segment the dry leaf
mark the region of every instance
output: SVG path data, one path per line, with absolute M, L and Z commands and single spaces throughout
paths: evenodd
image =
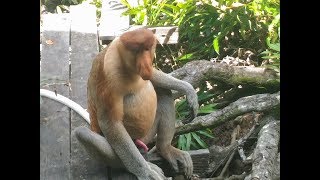
M 53 41 L 49 39 L 50 40 L 46 40 L 46 44 L 51 45 L 53 44 Z

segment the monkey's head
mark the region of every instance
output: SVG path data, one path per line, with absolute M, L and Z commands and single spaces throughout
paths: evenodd
M 152 64 L 156 47 L 156 39 L 152 31 L 146 28 L 142 28 L 134 30 L 123 33 L 120 37 L 120 40 L 124 46 L 126 50 L 131 52 L 130 53 L 134 56 L 134 60 L 133 64 L 136 71 L 144 80 L 150 80 L 152 73 L 153 68 Z M 125 62 L 130 64 L 133 62 Z

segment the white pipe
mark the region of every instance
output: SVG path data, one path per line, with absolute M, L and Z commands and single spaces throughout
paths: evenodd
M 40 89 L 40 95 L 51 99 L 59 102 L 69 107 L 75 111 L 82 117 L 90 124 L 89 113 L 83 108 L 78 104 L 68 98 L 63 96 L 59 94 L 56 95 L 54 92 L 44 89 Z

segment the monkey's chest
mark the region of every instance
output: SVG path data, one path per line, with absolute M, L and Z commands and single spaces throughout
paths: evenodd
M 154 87 L 147 87 L 140 91 L 139 92 L 139 93 L 132 94 L 128 94 L 124 99 L 124 117 L 123 119 L 124 125 L 127 131 L 133 140 L 134 139 L 138 139 L 143 137 L 147 135 L 152 126 L 153 125 L 156 113 L 157 105 L 157 99 L 156 94 L 153 88 Z

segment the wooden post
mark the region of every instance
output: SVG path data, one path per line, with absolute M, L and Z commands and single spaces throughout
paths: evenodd
M 70 116 L 70 109 L 58 102 L 42 97 L 43 100 L 40 109 L 40 180 L 55 179 L 69 179 L 70 169 L 69 163 L 70 159 L 70 124 L 69 120 Z M 57 15 L 59 14 L 48 14 L 43 16 L 43 30 L 41 61 L 41 72 L 40 74 L 41 80 L 45 80 L 48 84 L 41 87 L 42 88 L 54 91 L 64 96 L 69 97 L 69 87 L 67 86 L 69 82 L 69 38 L 70 20 L 68 14 Z

